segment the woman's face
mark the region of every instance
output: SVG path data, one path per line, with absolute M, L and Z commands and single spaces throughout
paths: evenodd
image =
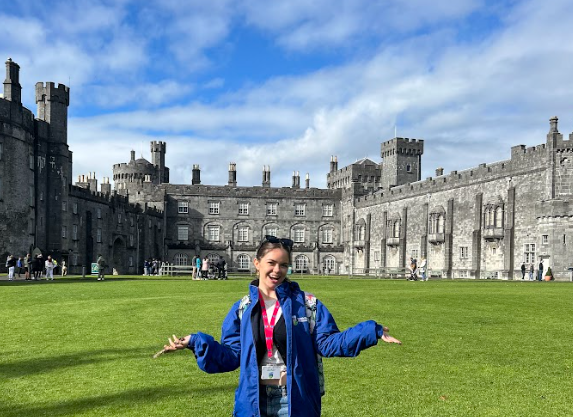
M 267 252 L 260 260 L 255 257 L 254 264 L 259 274 L 259 287 L 274 291 L 285 279 L 289 265 L 289 257 L 287 251 L 282 248 L 276 248 Z

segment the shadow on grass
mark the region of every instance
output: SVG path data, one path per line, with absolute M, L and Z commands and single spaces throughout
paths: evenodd
M 134 349 L 105 349 L 90 351 L 85 351 L 55 356 L 14 361 L 0 364 L 0 377 L 5 378 L 19 378 L 37 374 L 47 373 L 56 370 L 74 367 L 128 359 L 129 358 L 143 358 L 147 357 L 152 361 L 152 355 L 158 350 L 158 346 L 142 347 Z
M 38 405 L 30 404 L 26 405 L 0 404 L 0 415 L 4 417 L 15 416 L 73 416 L 91 410 L 102 408 L 102 415 L 113 415 L 113 410 L 139 407 L 143 405 L 160 401 L 167 398 L 180 397 L 188 397 L 191 393 L 200 396 L 208 396 L 216 392 L 234 391 L 236 385 L 224 385 L 217 387 L 198 387 L 182 386 L 148 387 L 115 393 L 60 402 L 56 404 Z M 104 409 L 110 407 L 109 411 Z

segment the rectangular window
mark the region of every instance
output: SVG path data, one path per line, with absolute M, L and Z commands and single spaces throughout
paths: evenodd
M 295 229 L 294 232 L 294 242 L 301 243 L 303 243 L 305 239 L 305 230 L 303 229 Z
M 238 214 L 241 215 L 248 215 L 249 213 L 249 204 L 247 203 L 240 203 L 239 206 L 239 210 Z
M 122 214 L 120 213 L 118 213 L 118 224 L 122 224 Z
M 78 227 L 77 225 L 73 225 L 72 228 L 72 239 L 74 240 L 78 240 Z
M 220 214 L 220 203 L 218 202 L 210 202 L 209 205 L 209 214 L 216 215 Z
M 62 238 L 66 238 L 67 236 L 67 228 L 66 226 L 62 226 Z
M 213 242 L 219 242 L 220 238 L 220 228 L 219 226 L 211 225 L 212 226 L 208 226 L 208 239 Z
M 546 235 L 542 235 L 542 244 L 548 244 L 548 240 L 549 236 L 545 234 Z
M 333 242 L 333 230 L 331 229 L 324 229 L 323 232 L 323 243 L 329 243 L 329 244 Z
M 129 236 L 129 244 L 132 248 L 134 245 L 134 236 L 135 235 L 131 234 Z
M 73 214 L 77 214 L 78 212 L 78 204 L 75 202 L 74 201 L 72 208 L 72 210 Z
M 379 262 L 380 260 L 380 251 L 374 251 L 374 260 L 375 262 Z
M 62 211 L 65 212 L 67 211 L 67 203 L 68 202 L 64 201 L 62 203 Z
M 34 170 L 34 156 L 35 155 L 31 154 L 29 156 L 29 168 L 32 170 Z
M 181 214 L 186 214 L 189 212 L 188 208 L 189 206 L 187 201 L 179 201 L 178 204 L 178 213 Z
M 467 259 L 469 256 L 469 248 L 466 246 L 461 246 L 460 249 L 460 258 L 463 259 Z
M 277 208 L 278 204 L 276 203 L 267 203 L 266 208 L 267 206 L 267 215 L 277 215 Z
M 326 217 L 330 217 L 333 216 L 333 205 L 331 204 L 327 204 L 322 206 L 322 215 Z
M 247 227 L 240 227 L 238 231 L 238 241 L 243 242 L 248 242 L 249 238 L 249 228 Z
M 412 250 L 411 253 L 411 257 L 417 260 L 418 258 L 418 250 Z
M 102 229 L 100 228 L 98 228 L 96 232 L 96 241 L 97 243 L 101 243 L 102 241 Z
M 102 208 L 97 208 L 96 213 L 98 219 L 101 219 L 102 218 L 101 209 Z
M 524 247 L 524 262 L 529 264 L 530 263 L 534 263 L 535 261 L 536 244 L 525 244 Z
M 305 216 L 305 204 L 296 204 L 295 207 L 295 216 Z
M 34 186 L 32 185 L 30 185 L 29 188 L 29 204 L 32 208 L 34 206 L 35 194 Z M 1 199 L 1 195 L 0 197 Z
M 129 256 L 129 266 L 132 267 L 134 266 L 134 261 L 133 256 Z
M 180 225 L 177 227 L 178 233 L 178 240 L 181 241 L 186 241 L 188 240 L 189 228 L 187 225 Z

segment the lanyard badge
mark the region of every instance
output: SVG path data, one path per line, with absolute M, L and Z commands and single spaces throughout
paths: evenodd
M 278 300 L 276 301 L 275 306 L 270 322 L 269 322 L 265 304 L 264 299 L 261 292 L 259 290 L 259 297 L 261 305 L 262 314 L 267 352 L 269 358 L 272 358 L 273 332 L 274 328 L 278 311 L 280 307 Z

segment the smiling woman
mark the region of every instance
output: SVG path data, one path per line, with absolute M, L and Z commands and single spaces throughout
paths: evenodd
M 340 356 L 351 357 L 358 355 L 361 351 L 377 344 L 379 339 L 389 343 L 401 343 L 387 333 L 388 329 L 373 321 L 367 321 L 340 332 L 330 312 L 314 295 L 302 291 L 297 283 L 289 280 L 287 274 L 291 261 L 292 240 L 267 235 L 258 248 L 254 264 L 259 278 L 251 283 L 248 295 L 234 304 L 224 321 L 220 344 L 211 336 L 201 332 L 180 338 L 174 336 L 161 352 L 170 352 L 186 348 L 194 351 L 199 368 L 208 373 L 230 372 L 240 367 L 239 385 L 236 391 L 234 416 L 279 416 L 316 417 L 321 415 L 321 397 L 324 393 L 324 385 L 321 360 L 316 358 Z

